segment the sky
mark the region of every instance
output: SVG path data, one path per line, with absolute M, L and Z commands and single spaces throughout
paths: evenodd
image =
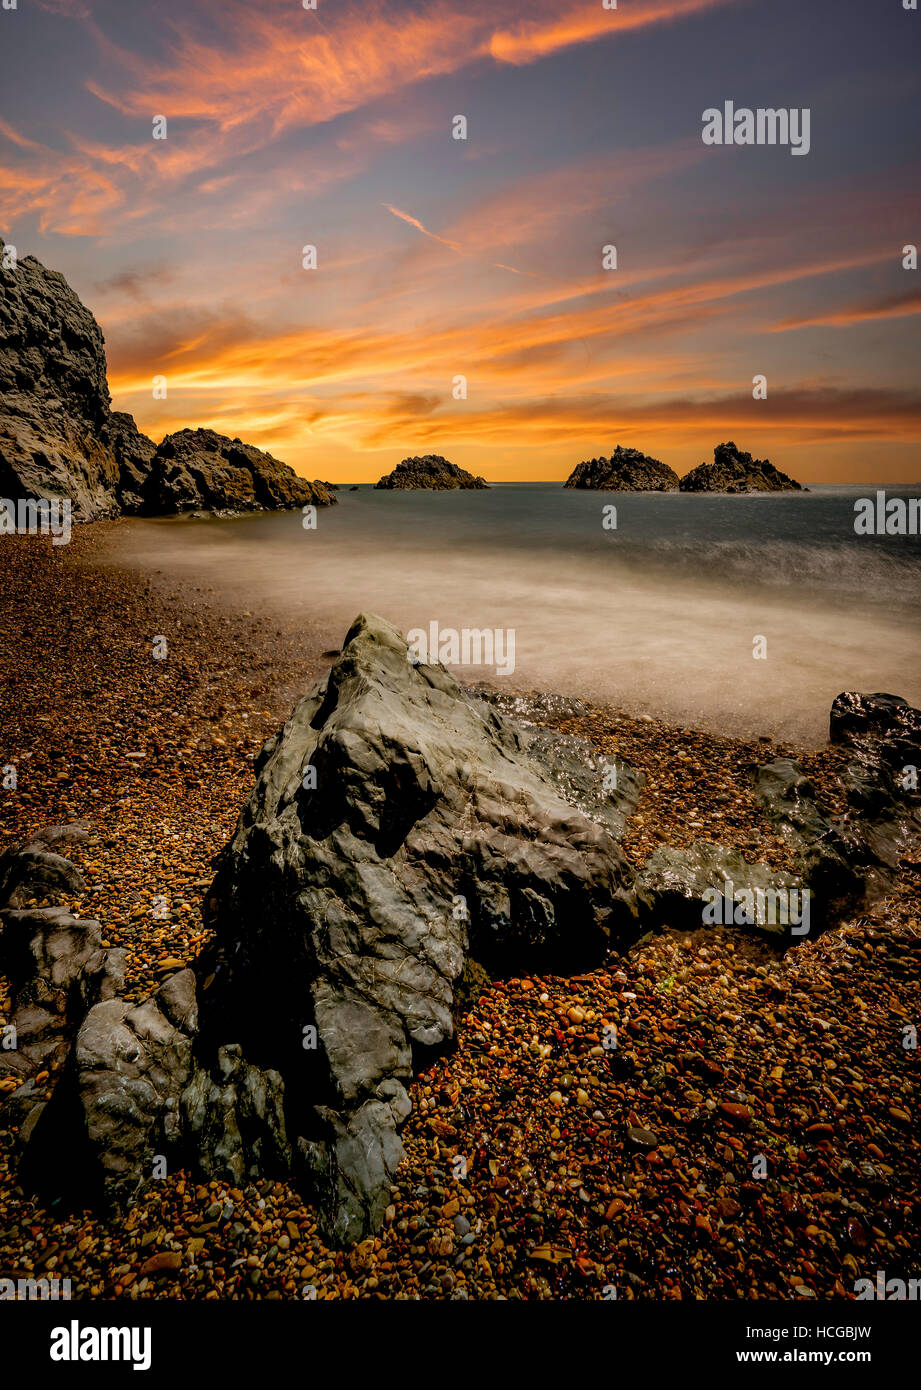
M 920 271 L 903 267 L 903 246 L 921 245 L 921 167 L 918 114 L 921 13 L 892 0 L 623 0 L 389 0 L 179 0 L 22 0 L 0 11 L 0 236 L 65 275 L 98 320 L 106 340 L 112 401 L 155 440 L 180 427 L 204 425 L 265 448 L 307 476 L 342 482 L 374 481 L 409 454 L 436 453 L 491 480 L 563 479 L 580 460 L 634 446 L 686 473 L 727 439 L 806 482 L 912 482 L 921 478 Z M 780 145 L 705 145 L 703 112 L 731 100 L 736 107 L 810 110 L 809 154 Z M 316 268 L 304 268 L 304 247 L 316 247 Z M 604 268 L 605 246 L 616 247 L 616 268 Z M 154 139 L 156 117 L 166 117 L 166 139 Z M 154 399 L 154 378 L 165 378 L 166 398 Z

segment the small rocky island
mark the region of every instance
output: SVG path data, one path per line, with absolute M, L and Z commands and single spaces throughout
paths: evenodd
M 111 410 L 104 339 L 98 323 L 60 273 L 47 269 L 33 257 L 25 257 L 12 269 L 0 270 L 0 494 L 7 499 L 70 499 L 75 519 L 86 521 L 123 515 L 151 515 L 192 511 L 238 512 L 335 503 L 325 484 L 310 482 L 268 453 L 207 429 L 184 429 L 166 437 L 158 447 L 137 429 L 132 415 Z
M 684 492 L 702 492 L 747 493 L 761 491 L 805 491 L 802 485 L 776 468 L 767 460 L 755 460 L 750 453 L 738 450 L 733 441 L 716 445 L 713 464 L 702 463 L 682 478 L 678 487 Z
M 394 490 L 426 489 L 430 490 L 485 489 L 490 486 L 483 477 L 473 475 L 437 455 L 412 456 L 403 460 L 391 474 L 383 476 L 375 485 L 376 489 Z
M 669 466 L 633 448 L 623 448 L 619 444 L 609 458 L 601 457 L 579 463 L 565 483 L 565 487 L 606 491 L 673 491 L 679 489 L 679 477 Z

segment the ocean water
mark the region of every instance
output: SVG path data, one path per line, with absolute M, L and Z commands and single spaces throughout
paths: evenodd
M 921 704 L 921 537 L 855 535 L 854 500 L 875 494 L 875 487 L 817 487 L 807 493 L 746 496 L 584 493 L 549 483 L 497 484 L 489 492 L 378 492 L 368 485 L 339 492 L 339 506 L 318 511 L 316 530 L 304 530 L 300 512 L 230 518 L 134 520 L 114 531 L 109 558 L 120 564 L 163 573 L 224 603 L 233 612 L 304 623 L 305 649 L 338 648 L 352 619 L 363 609 L 379 613 L 404 630 L 436 628 L 442 641 L 458 633 L 457 672 L 464 680 L 515 689 L 551 691 L 658 717 L 677 724 L 745 736 L 765 734 L 813 746 L 825 741 L 830 702 L 843 689 L 885 690 Z M 465 629 L 498 632 L 493 652 L 461 641 Z M 605 527 L 606 507 L 616 507 L 616 528 Z M 918 489 L 887 489 L 887 496 L 917 496 Z

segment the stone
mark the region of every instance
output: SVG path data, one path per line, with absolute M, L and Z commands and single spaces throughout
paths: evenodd
M 291 1171 L 292 1156 L 287 1138 L 284 1115 L 284 1088 L 278 1072 L 255 1067 L 246 1061 L 238 1044 L 228 1044 L 218 1049 L 216 1066 L 211 1070 L 201 1064 L 195 1068 L 181 1096 L 181 1122 L 186 1150 L 202 1175 L 242 1185 L 247 1179 L 261 1177 L 266 1173 Z
M 21 907 L 31 900 L 42 900 L 60 895 L 77 896 L 85 890 L 85 883 L 78 869 L 67 859 L 45 848 L 44 843 L 36 842 L 10 850 L 0 858 L 0 902 L 10 907 Z
M 136 1006 L 116 997 L 91 1007 L 79 1029 L 68 1066 L 33 1130 L 21 1161 L 24 1175 L 39 1191 L 81 1195 L 113 1209 L 123 1209 L 152 1174 L 156 1156 L 175 1157 L 180 1139 L 180 1099 L 192 1066 L 192 1040 L 169 1022 L 153 997 Z
M 615 491 L 676 491 L 679 486 L 678 475 L 667 465 L 632 448 L 624 448 L 618 444 L 610 457 L 595 458 L 577 464 L 564 486 L 570 488 Z
M 767 460 L 757 460 L 730 441 L 716 446 L 712 465 L 704 462 L 680 479 L 679 487 L 682 492 L 710 492 L 743 493 L 759 491 L 804 491 L 802 485 L 776 468 Z
M 431 490 L 486 489 L 489 485 L 482 477 L 473 475 L 437 455 L 412 456 L 403 460 L 391 474 L 383 476 L 375 485 L 376 489 L 392 490 L 425 489 Z
M 61 1062 L 87 1010 L 95 1003 L 115 997 L 124 987 L 125 952 L 119 948 L 102 949 L 100 924 L 92 919 L 77 919 L 58 907 L 0 911 L 0 972 L 8 977 L 11 994 L 11 1023 L 16 1027 L 17 1049 L 0 1051 L 0 1074 L 28 1077 L 54 1062 Z

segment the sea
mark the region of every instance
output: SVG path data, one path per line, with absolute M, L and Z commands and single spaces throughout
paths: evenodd
M 134 519 L 113 531 L 108 559 L 122 566 L 163 574 L 221 604 L 241 621 L 301 623 L 309 649 L 336 650 L 357 613 L 373 611 L 410 633 L 422 656 L 443 656 L 463 681 L 510 691 L 550 693 L 694 728 L 748 738 L 764 736 L 812 748 L 826 741 L 830 703 L 841 690 L 887 691 L 921 705 L 921 536 L 856 534 L 855 502 L 876 495 L 877 487 L 813 486 L 808 492 L 733 496 L 668 493 L 604 493 L 564 489 L 561 483 L 497 483 L 487 491 L 378 491 L 371 485 L 341 486 L 336 507 L 317 509 L 314 528 L 300 512 L 260 513 L 238 517 Z M 886 497 L 918 497 L 919 487 L 886 488 Z

